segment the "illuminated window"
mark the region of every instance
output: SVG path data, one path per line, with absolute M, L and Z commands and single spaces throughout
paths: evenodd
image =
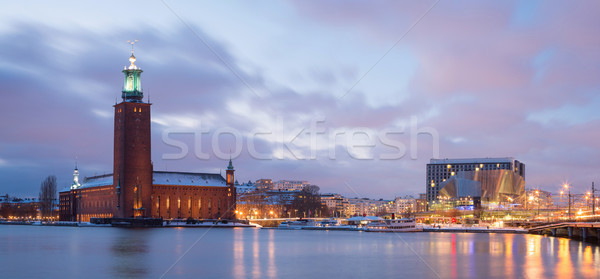
M 137 112 L 137 108 L 134 107 L 134 112 Z
M 201 216 L 202 209 L 201 211 L 202 208 L 201 205 L 202 205 L 201 202 L 201 197 L 200 199 L 199 197 L 198 202 L 199 216 Z

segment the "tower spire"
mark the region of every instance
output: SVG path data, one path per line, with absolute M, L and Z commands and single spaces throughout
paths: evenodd
M 136 40 L 131 41 L 131 40 L 126 41 L 131 45 L 131 55 L 129 59 L 130 65 L 125 67 L 123 71 L 122 71 L 125 75 L 124 86 L 122 92 L 122 97 L 124 101 L 129 102 L 135 102 L 139 103 L 143 102 L 143 93 L 141 85 L 141 73 L 143 72 L 135 63 L 137 59 L 134 55 L 134 44 L 138 42 L 137 38 Z
M 229 164 L 227 168 L 227 170 L 234 170 L 234 168 L 232 162 L 231 153 L 231 149 L 230 151 L 230 157 Z
M 71 189 L 76 189 L 80 187 L 81 185 L 79 182 L 79 173 L 77 163 L 77 158 L 76 156 L 75 165 L 75 166 L 73 174 L 73 180 L 71 185 Z

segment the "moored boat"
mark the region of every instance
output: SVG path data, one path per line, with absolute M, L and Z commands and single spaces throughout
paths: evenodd
M 278 227 L 278 229 L 302 229 L 306 227 L 312 227 L 316 226 L 316 222 L 312 220 L 302 219 L 298 219 L 300 220 L 287 220 L 281 223 Z
M 393 219 L 385 220 L 377 222 L 372 222 L 366 225 L 364 230 L 368 232 L 418 232 L 424 229 L 416 227 L 416 220 L 407 218 L 403 218 L 401 219 Z

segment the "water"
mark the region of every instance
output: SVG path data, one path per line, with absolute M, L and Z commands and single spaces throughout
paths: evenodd
M 245 228 L 233 229 L 173 228 L 139 229 L 14 226 L 2 225 L 0 229 L 0 278 L 161 278 L 166 278 L 410 278 L 600 278 L 600 250 L 598 246 L 565 239 L 531 235 L 454 233 L 373 233 L 342 231 L 289 231 Z

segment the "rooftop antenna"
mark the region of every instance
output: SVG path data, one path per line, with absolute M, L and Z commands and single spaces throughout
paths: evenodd
M 78 167 L 78 158 L 76 154 L 75 159 L 75 168 L 77 171 Z

